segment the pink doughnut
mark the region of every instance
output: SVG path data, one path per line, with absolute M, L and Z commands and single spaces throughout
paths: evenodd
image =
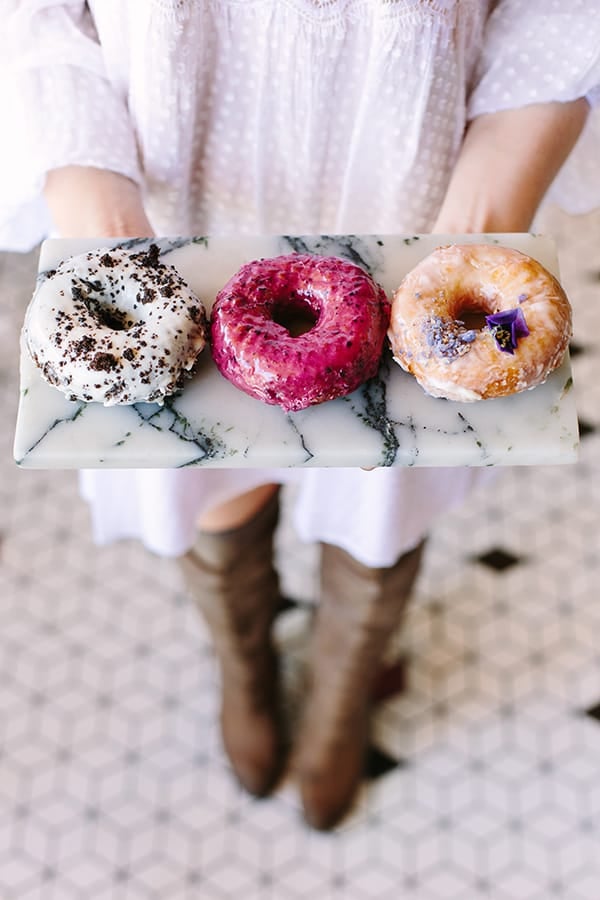
M 389 336 L 395 360 L 414 377 L 429 395 L 460 401 L 472 401 L 503 396 L 526 390 L 541 384 L 563 359 L 571 334 L 571 306 L 560 284 L 540 263 L 516 250 L 496 245 L 467 244 L 440 247 L 424 259 L 406 276 L 393 296 Z M 470 327 L 464 318 L 471 318 L 477 313 L 480 321 Z
M 217 295 L 211 317 L 212 352 L 219 371 L 241 390 L 262 401 L 293 411 L 349 394 L 377 373 L 389 319 L 390 305 L 383 291 L 363 269 L 343 259 L 305 254 L 291 254 L 247 263 L 238 271 Z M 296 314 L 311 319 L 312 328 L 294 337 L 284 323 Z

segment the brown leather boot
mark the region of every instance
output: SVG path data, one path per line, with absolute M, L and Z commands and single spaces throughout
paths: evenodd
M 360 782 L 368 743 L 371 694 L 387 642 L 398 625 L 418 571 L 423 550 L 423 543 L 404 555 L 395 566 L 388 568 L 372 568 L 365 566 L 339 548 L 324 543 L 322 547 L 321 599 L 316 616 L 310 660 L 309 692 L 301 727 L 295 767 L 300 779 L 300 789 L 306 822 L 317 829 L 328 829 L 336 825 L 350 807 Z
M 273 564 L 273 539 L 279 513 L 278 498 L 276 494 L 255 517 L 240 527 L 224 532 L 212 533 L 200 532 L 195 545 L 180 561 L 189 592 L 202 612 L 211 632 L 220 667 L 222 692 L 221 725 L 224 746 L 236 775 L 242 785 L 253 795 L 264 796 L 273 788 L 281 771 L 283 756 L 279 709 L 278 664 L 271 636 L 271 628 L 279 601 L 278 577 Z

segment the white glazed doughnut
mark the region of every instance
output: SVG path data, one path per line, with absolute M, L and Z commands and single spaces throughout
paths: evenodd
M 428 394 L 457 401 L 471 401 L 504 396 L 532 388 L 542 383 L 562 361 L 571 335 L 571 306 L 561 285 L 540 263 L 519 251 L 502 246 L 466 244 L 441 247 L 422 260 L 404 279 L 393 296 L 389 336 L 395 360 L 407 371 L 412 373 Z M 468 327 L 463 318 L 479 313 L 479 327 Z
M 159 247 L 152 243 L 147 251 L 133 252 L 120 248 L 104 249 L 75 256 L 62 262 L 55 270 L 46 272 L 29 305 L 24 322 L 24 339 L 30 354 L 44 378 L 71 399 L 100 402 L 107 406 L 140 402 L 160 402 L 181 387 L 185 377 L 191 374 L 199 354 L 205 346 L 207 329 L 205 309 L 174 267 L 164 264 L 159 258 Z

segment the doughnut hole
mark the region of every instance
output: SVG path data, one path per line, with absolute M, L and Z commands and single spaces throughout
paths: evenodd
M 83 301 L 93 319 L 97 322 L 100 327 L 115 331 L 128 331 L 135 323 L 133 319 L 125 312 L 108 303 L 104 303 L 98 299 L 89 297 Z
M 319 310 L 314 308 L 308 300 L 297 295 L 293 295 L 276 301 L 272 306 L 271 317 L 274 322 L 287 330 L 291 337 L 297 337 L 310 331 L 316 326 L 319 320 Z
M 486 316 L 491 314 L 496 311 L 490 298 L 483 295 L 471 294 L 460 296 L 455 298 L 451 308 L 451 317 L 455 320 L 459 320 L 464 323 L 467 330 L 481 331 L 486 325 Z

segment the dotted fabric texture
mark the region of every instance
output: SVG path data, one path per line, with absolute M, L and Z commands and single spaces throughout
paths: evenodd
M 466 109 L 472 115 L 527 103 L 597 95 L 600 78 L 600 25 L 596 0 L 502 0 L 492 6 L 487 0 L 386 0 L 227 0 L 199 3 L 183 0 L 20 3 L 8 0 L 0 65 L 6 73 L 5 136 L 0 152 L 0 246 L 31 245 L 48 224 L 38 196 L 47 170 L 70 162 L 113 169 L 144 183 L 150 218 L 161 233 L 280 233 L 421 231 L 430 229 L 441 201 L 464 128 Z M 588 177 L 586 192 L 567 197 L 571 204 L 590 202 Z M 589 177 L 596 157 L 586 154 Z M 42 217 L 32 221 L 34 207 Z

